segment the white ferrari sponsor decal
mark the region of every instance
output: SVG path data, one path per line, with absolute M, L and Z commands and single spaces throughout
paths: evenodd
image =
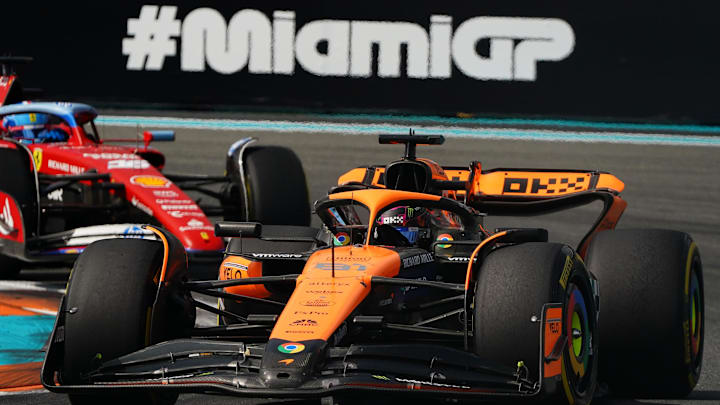
M 173 210 L 171 211 L 167 211 L 167 213 L 171 216 L 175 218 L 192 217 L 205 217 L 205 214 L 201 212 L 197 211 L 185 211 Z
M 139 201 L 140 200 L 136 197 L 134 195 L 131 199 L 131 201 L 132 205 L 151 216 L 153 215 L 153 211 L 146 205 Z
M 148 161 L 138 159 L 132 160 L 126 160 L 120 159 L 118 160 L 112 160 L 108 161 L 107 166 L 108 170 L 117 169 L 146 169 L 150 167 L 150 165 Z
M 172 210 L 199 210 L 199 207 L 195 204 L 193 203 L 191 204 L 168 205 L 161 205 L 161 209 L 165 211 Z
M 57 189 L 47 194 L 47 197 L 49 200 L 62 202 L 63 200 L 63 189 Z
M 153 190 L 153 195 L 157 197 L 168 198 L 173 198 L 180 197 L 178 193 L 172 190 Z
M 85 170 L 85 168 L 64 162 L 60 162 L 52 159 L 48 159 L 48 168 L 68 173 L 77 174 L 83 173 Z
M 179 228 L 181 232 L 192 230 L 207 230 L 214 231 L 213 227 L 208 225 L 204 222 L 193 218 L 189 220 L 186 224 L 186 226 L 183 226 Z
M 192 219 L 187 222 L 187 226 L 192 227 L 201 227 L 205 225 L 204 222 L 194 219 Z
M 156 199 L 155 202 L 159 204 L 195 204 L 195 202 L 191 200 L 165 199 Z
M 139 160 L 141 159 L 138 155 L 130 153 L 83 153 L 83 157 L 86 158 L 98 160 L 122 159 L 129 160 Z
M 7 226 L 10 230 L 14 229 L 14 221 L 11 212 L 9 200 L 8 198 L 5 198 L 2 211 L 0 214 L 0 218 Z M 0 232 L 4 235 L 8 235 L 12 232 L 8 232 L 4 227 L 0 227 Z

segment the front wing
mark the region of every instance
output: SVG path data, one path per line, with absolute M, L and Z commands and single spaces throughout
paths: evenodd
M 266 343 L 249 343 L 197 338 L 179 339 L 163 342 L 103 363 L 87 376 L 88 383 L 84 385 L 64 385 L 60 373 L 63 360 L 63 311 L 59 314 L 42 371 L 42 384 L 52 392 L 86 394 L 124 391 L 167 390 L 182 393 L 192 392 L 226 394 L 247 397 L 306 398 L 376 393 L 422 395 L 450 398 L 527 398 L 553 393 L 559 385 L 559 376 L 552 372 L 562 360 L 561 349 L 567 340 L 560 335 L 559 321 L 556 316 L 561 309 L 560 304 L 546 304 L 543 313 L 539 358 L 541 374 L 538 382 L 527 379 L 527 370 L 520 361 L 516 368 L 492 363 L 475 354 L 445 346 L 419 343 L 363 344 L 340 347 L 308 346 L 308 350 L 319 350 L 323 352 L 321 364 L 309 368 L 306 363 L 310 353 L 284 354 L 276 350 L 279 342 L 274 338 Z

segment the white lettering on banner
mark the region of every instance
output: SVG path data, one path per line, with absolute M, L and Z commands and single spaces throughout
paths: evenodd
M 478 80 L 533 81 L 537 80 L 537 63 L 541 61 L 561 61 L 572 53 L 575 43 L 573 28 L 565 21 L 555 18 L 502 17 L 474 17 L 460 23 L 453 33 L 451 15 L 431 15 L 429 30 L 419 24 L 400 21 L 324 20 L 311 21 L 300 27 L 296 27 L 294 11 L 274 11 L 272 20 L 259 10 L 247 9 L 237 11 L 228 22 L 218 10 L 203 7 L 190 11 L 182 22 L 174 17 L 177 7 L 144 5 L 138 18 L 128 19 L 128 37 L 123 40 L 123 54 L 128 56 L 126 70 L 160 70 L 166 56 L 174 56 L 175 37 L 181 36 L 180 66 L 182 71 L 203 72 L 207 67 L 220 74 L 234 74 L 246 68 L 249 74 L 269 74 L 294 75 L 296 61 L 306 72 L 319 76 L 368 78 L 373 72 L 373 46 L 377 46 L 377 76 L 383 78 L 398 78 L 402 76 L 401 48 L 406 47 L 406 77 L 418 79 L 446 79 L 451 77 L 453 64 L 465 75 Z M 488 40 L 489 52 L 487 56 L 479 54 L 476 47 L 480 40 Z

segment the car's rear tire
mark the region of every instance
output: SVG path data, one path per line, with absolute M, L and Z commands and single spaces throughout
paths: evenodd
M 512 367 L 522 360 L 528 369 L 528 377 L 535 382 L 539 379 L 539 361 L 542 324 L 530 318 L 542 319 L 543 305 L 547 303 L 563 303 L 562 330 L 565 335 L 571 334 L 573 326 L 579 328 L 580 336 L 568 339 L 568 343 L 563 350 L 563 358 L 561 378 L 555 385 L 555 395 L 571 404 L 589 404 L 592 398 L 597 384 L 598 347 L 597 336 L 597 314 L 594 291 L 588 272 L 570 247 L 560 244 L 534 242 L 500 248 L 490 253 L 480 268 L 475 292 L 474 309 L 474 340 L 476 353 L 487 359 Z M 577 319 L 580 326 L 572 325 L 567 319 Z M 583 366 L 581 371 L 578 364 Z
M 278 146 L 249 146 L 243 156 L 249 215 L 247 220 L 260 222 L 267 225 L 291 225 L 308 226 L 310 222 L 310 210 L 308 189 L 301 161 L 293 151 L 287 148 Z
M 669 230 L 638 229 L 607 231 L 595 236 L 587 253 L 587 267 L 598 279 L 601 296 L 601 317 L 603 350 L 600 361 L 600 380 L 606 382 L 614 395 L 638 397 L 683 397 L 691 392 L 700 376 L 703 349 L 704 319 L 702 266 L 698 250 L 688 234 Z
M 163 256 L 163 245 L 155 241 L 135 239 L 110 239 L 96 242 L 87 247 L 77 260 L 71 273 L 67 289 L 63 370 L 60 376 L 64 384 L 83 384 L 88 382 L 84 375 L 96 368 L 102 362 L 143 348 L 150 344 L 149 318 L 158 287 L 153 280 L 162 264 Z M 138 393 L 122 396 L 112 392 L 90 395 L 71 394 L 70 399 L 74 405 L 95 403 L 112 404 L 172 404 L 177 400 L 177 394 Z

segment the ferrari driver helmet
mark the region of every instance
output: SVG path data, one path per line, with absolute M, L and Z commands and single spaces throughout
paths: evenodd
M 389 225 L 401 233 L 411 244 L 415 245 L 421 240 L 428 238 L 430 233 L 431 218 L 427 209 L 420 207 L 399 206 L 386 211 L 377 218 L 377 225 Z
M 8 132 L 11 137 L 18 139 L 24 143 L 30 142 L 34 139 L 41 141 L 62 141 L 66 139 L 67 135 L 64 131 L 57 129 L 46 129 L 47 125 L 51 124 L 51 115 L 43 113 L 25 113 L 21 114 L 15 114 L 4 117 L 2 124 L 3 130 Z
M 10 132 L 10 136 L 17 138 L 24 138 L 33 139 L 35 136 L 33 130 L 42 129 L 47 122 L 48 124 L 49 118 L 47 114 L 41 114 L 33 113 L 29 114 L 25 113 L 26 114 L 16 114 L 5 116 L 2 123 L 5 130 Z

